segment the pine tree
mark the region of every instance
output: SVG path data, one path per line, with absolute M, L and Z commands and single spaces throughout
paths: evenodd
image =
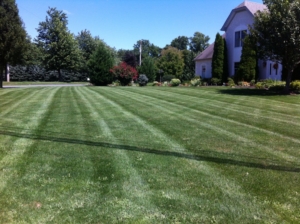
M 26 32 L 23 26 L 22 20 L 21 20 L 15 0 L 1 0 L 0 3 L 0 88 L 4 87 L 3 86 L 3 71 L 6 67 L 8 63 L 13 65 L 21 61 L 23 53 L 26 51 Z
M 212 61 L 212 77 L 217 79 L 222 80 L 223 71 L 224 67 L 224 42 L 222 37 L 218 32 L 216 35 L 214 46 L 214 51 Z

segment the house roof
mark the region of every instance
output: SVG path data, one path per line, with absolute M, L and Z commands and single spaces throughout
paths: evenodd
M 203 51 L 198 55 L 196 57 L 194 60 L 195 61 L 199 61 L 203 60 L 212 59 L 214 51 L 214 44 L 216 43 L 213 43 L 211 44 Z M 225 33 L 221 36 L 224 38 L 225 38 Z
M 221 31 L 226 31 L 229 25 L 234 17 L 236 13 L 243 11 L 245 11 L 245 10 L 249 12 L 254 16 L 257 11 L 263 11 L 267 9 L 268 8 L 264 5 L 260 3 L 248 1 L 246 0 L 245 1 L 232 10 L 230 14 L 224 24 L 221 29 Z

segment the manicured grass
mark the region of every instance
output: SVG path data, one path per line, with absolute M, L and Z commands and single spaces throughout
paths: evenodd
M 300 223 L 300 96 L 279 96 L 266 91 L 234 90 L 227 88 L 96 87 L 54 87 L 42 88 L 4 89 L 0 90 L 0 187 L 0 223 Z

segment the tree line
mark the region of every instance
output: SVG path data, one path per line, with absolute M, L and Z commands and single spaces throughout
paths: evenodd
M 2 0 L 0 6 L 0 70 L 1 74 L 5 71 L 7 65 L 10 65 L 11 81 L 86 81 L 88 77 L 95 85 L 106 85 L 114 79 L 119 78 L 112 72 L 117 69 L 113 66 L 118 66 L 122 67 L 122 63 L 132 67 L 140 74 L 146 74 L 151 82 L 162 76 L 166 79 L 174 77 L 182 79 L 189 79 L 194 76 L 195 70 L 194 59 L 197 53 L 203 51 L 209 44 L 209 37 L 199 32 L 195 32 L 192 37 L 180 36 L 171 41 L 171 43 L 163 48 L 161 48 L 153 44 L 148 40 L 139 40 L 133 45 L 133 49 L 127 50 L 121 49 L 117 50 L 109 46 L 97 36 L 92 36 L 89 30 L 83 30 L 76 35 L 72 34 L 68 28 L 68 20 L 67 15 L 62 11 L 52 7 L 48 9 L 45 21 L 40 22 L 37 29 L 38 35 L 33 39 L 26 33 L 23 22 L 19 16 L 17 6 L 14 0 Z M 142 48 L 141 65 L 139 65 L 140 44 Z M 4 76 L 0 75 L 1 88 Z

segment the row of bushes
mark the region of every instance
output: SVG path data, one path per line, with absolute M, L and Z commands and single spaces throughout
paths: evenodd
M 10 76 L 10 80 L 13 81 L 59 81 L 59 76 L 57 71 L 47 71 L 44 67 L 37 65 L 22 66 L 18 65 L 19 66 L 10 66 L 10 72 L 9 70 Z M 87 79 L 87 74 L 73 71 L 61 70 L 63 81 L 73 82 L 76 81 L 86 81 Z

